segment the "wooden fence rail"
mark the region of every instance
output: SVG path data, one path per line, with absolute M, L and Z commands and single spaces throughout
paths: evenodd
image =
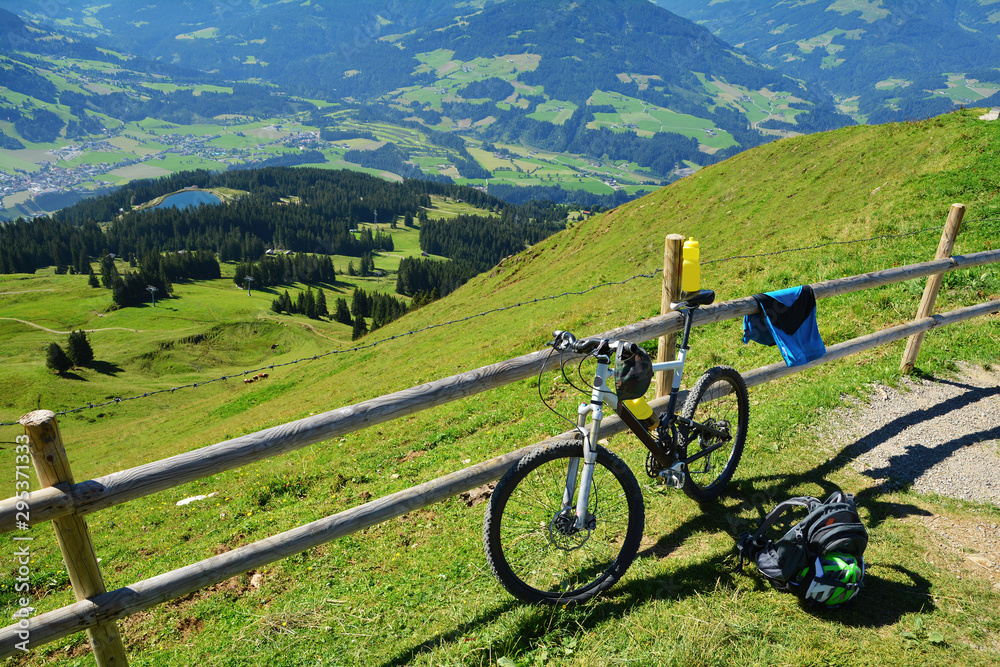
M 537 352 L 350 406 L 74 485 L 70 476 L 29 495 L 31 524 L 68 517 L 78 521 L 87 514 L 195 480 L 521 380 L 538 373 L 548 353 Z M 275 561 L 442 500 L 499 478 L 513 462 L 541 443 L 537 443 L 465 469 L 225 553 L 110 592 L 97 591 L 74 604 L 30 618 L 31 647 L 38 646 L 86 629 L 113 628 L 117 620 Z M 744 373 L 749 387 L 942 326 L 1000 311 L 1000 299 L 938 315 L 934 315 L 828 347 L 825 356 L 804 366 L 788 367 L 782 362 Z M 992 250 L 813 284 L 818 299 L 1000 261 L 1000 250 Z M 603 337 L 643 341 L 677 332 L 681 323 L 680 314 L 672 313 L 598 334 Z M 698 309 L 695 325 L 718 322 L 757 312 L 756 300 L 749 297 Z M 16 623 L 0 630 L 0 658 L 15 654 L 22 628 Z M 7 532 L 14 528 L 17 498 L 0 502 L 0 531 Z M 618 418 L 607 418 L 601 432 L 610 436 L 626 429 Z M 41 410 L 23 419 L 55 421 L 53 413 Z M 665 408 L 667 397 L 650 402 L 656 411 Z M 103 662 L 98 655 L 99 664 L 125 664 L 116 659 Z M 555 358 L 547 360 L 548 369 L 558 364 Z

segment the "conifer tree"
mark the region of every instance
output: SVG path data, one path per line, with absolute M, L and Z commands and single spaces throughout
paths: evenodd
M 88 282 L 89 286 L 96 288 L 100 288 L 100 284 L 96 276 L 91 268 L 89 275 Z
M 93 273 L 92 268 L 90 264 L 88 256 L 84 250 L 80 250 L 77 256 L 75 266 L 77 273 Z
M 316 300 L 316 311 L 317 317 L 329 317 L 329 312 L 325 294 L 322 288 L 319 288 Z
M 355 318 L 363 318 L 371 315 L 370 308 L 370 303 L 367 295 L 364 290 L 360 288 L 356 288 L 354 291 L 351 307 L 351 312 Z
M 364 317 L 356 317 L 353 324 L 352 336 L 352 340 L 356 340 L 362 337 L 368 333 L 368 329 Z
M 348 325 L 353 325 L 353 321 L 350 313 L 346 299 L 341 297 L 336 300 L 333 318 L 336 322 Z
M 70 333 L 68 339 L 66 353 L 73 365 L 78 367 L 90 365 L 94 358 L 93 350 L 85 332 L 81 330 L 77 330 Z
M 73 366 L 72 362 L 63 350 L 57 343 L 53 342 L 49 346 L 47 350 L 47 355 L 46 364 L 48 368 L 60 374 L 68 370 Z
M 104 253 L 100 261 L 101 271 L 101 283 L 104 288 L 111 289 L 115 286 L 115 279 L 119 278 L 119 273 L 115 265 L 114 258 L 108 253 Z
M 305 314 L 311 319 L 316 319 L 318 318 L 316 301 L 315 296 L 310 287 L 307 290 L 305 300 L 306 307 L 305 308 Z

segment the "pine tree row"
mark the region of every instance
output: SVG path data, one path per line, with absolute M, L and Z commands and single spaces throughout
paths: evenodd
M 296 299 L 292 300 L 287 290 L 279 297 L 272 301 L 271 310 L 276 313 L 303 314 L 312 319 L 317 319 L 330 316 L 325 293 L 321 287 L 315 295 L 310 287 L 304 292 L 300 291 Z

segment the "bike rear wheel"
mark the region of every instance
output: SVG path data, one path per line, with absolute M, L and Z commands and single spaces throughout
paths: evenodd
M 503 587 L 517 598 L 532 603 L 564 604 L 584 601 L 612 586 L 625 572 L 637 553 L 644 525 L 644 507 L 641 490 L 632 472 L 620 458 L 602 447 L 597 447 L 597 458 L 584 529 L 575 529 L 575 505 L 583 468 L 583 447 L 580 441 L 562 441 L 538 449 L 518 461 L 502 478 L 493 492 L 484 520 L 484 545 L 488 564 Z M 578 461 L 576 475 L 568 474 L 573 468 Z M 569 502 L 563 502 L 568 488 Z
M 709 433 L 699 432 L 695 440 L 685 446 L 682 440 L 678 445 L 680 454 L 687 459 L 708 448 L 719 445 L 717 449 L 689 464 L 683 488 L 687 496 L 700 501 L 711 500 L 718 496 L 732 477 L 741 457 L 747 432 L 749 407 L 747 389 L 744 380 L 736 370 L 727 366 L 717 366 L 705 372 L 690 391 L 681 413 L 683 417 L 726 433 L 729 437 L 724 439 Z

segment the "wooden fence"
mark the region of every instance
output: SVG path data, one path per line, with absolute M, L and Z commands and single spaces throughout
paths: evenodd
M 22 528 L 25 516 L 31 526 L 52 520 L 67 565 L 77 603 L 20 620 L 0 630 L 0 658 L 87 630 L 98 666 L 128 664 L 116 624 L 117 620 L 316 546 L 410 512 L 498 479 L 516 460 L 541 443 L 536 443 L 456 472 L 268 538 L 116 590 L 106 593 L 85 520 L 86 515 L 176 486 L 525 379 L 538 373 L 540 364 L 555 368 L 557 360 L 540 351 L 164 459 L 80 483 L 73 482 L 54 413 L 42 410 L 20 419 L 28 436 L 31 456 L 44 489 L 0 502 L 0 533 Z M 754 386 L 897 340 L 923 334 L 928 330 L 1000 311 L 1000 299 L 936 315 L 930 314 L 934 299 L 910 322 L 831 346 L 820 360 L 792 368 L 780 362 L 744 373 L 748 386 Z M 817 300 L 918 278 L 937 276 L 948 271 L 1000 262 L 1000 249 L 960 256 L 940 257 L 932 261 L 812 284 Z M 681 314 L 673 312 L 599 334 L 603 337 L 643 341 L 676 333 L 681 328 Z M 696 326 L 737 318 L 758 311 L 755 299 L 747 297 L 700 308 L 693 319 Z M 611 416 L 602 425 L 602 433 L 612 435 L 626 430 L 620 420 Z M 656 411 L 665 408 L 666 397 L 650 401 Z M 677 246 L 676 239 L 668 240 L 668 247 Z

